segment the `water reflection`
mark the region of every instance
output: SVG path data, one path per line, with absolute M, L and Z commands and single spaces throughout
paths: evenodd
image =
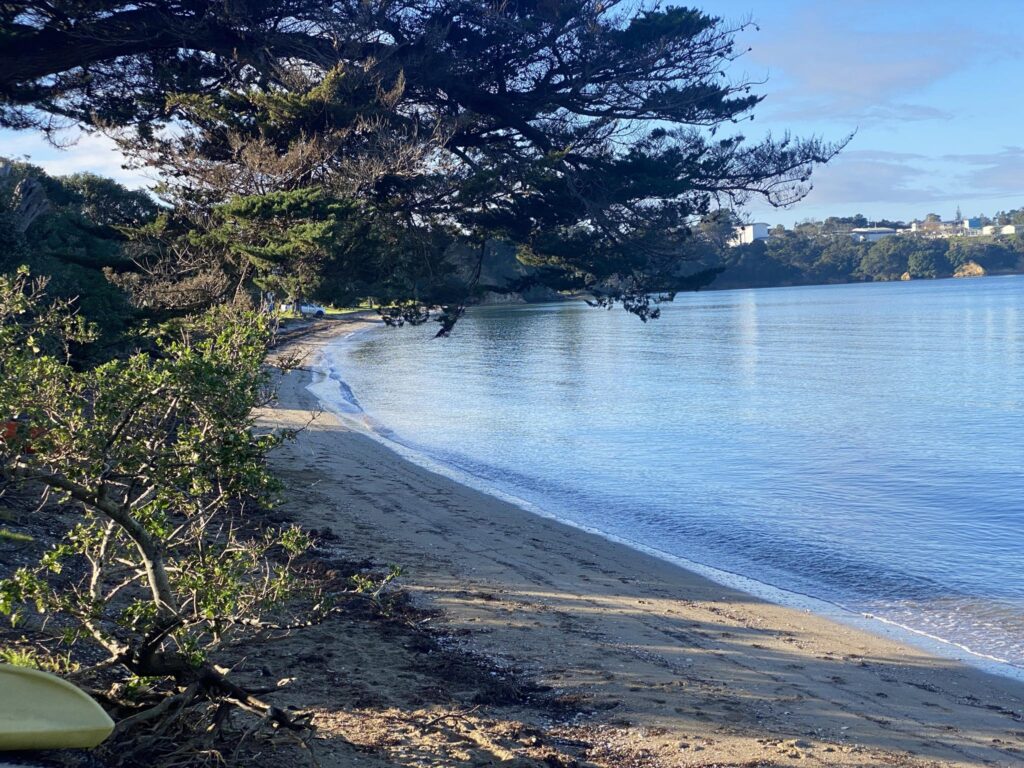
M 365 409 L 416 449 L 556 514 L 681 556 L 873 612 L 1024 663 L 1024 429 L 1023 278 L 858 285 L 689 294 L 664 308 L 662 320 L 645 325 L 620 311 L 595 310 L 579 304 L 495 308 L 471 312 L 451 339 L 430 341 L 433 329 L 386 330 L 349 348 L 340 367 Z

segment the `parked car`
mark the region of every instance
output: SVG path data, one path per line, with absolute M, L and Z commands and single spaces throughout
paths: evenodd
M 321 305 L 308 303 L 297 306 L 297 311 L 304 316 L 312 316 L 318 318 L 323 318 L 326 314 L 326 309 Z M 286 312 L 296 311 L 296 305 L 289 303 L 285 303 L 280 306 L 281 311 Z

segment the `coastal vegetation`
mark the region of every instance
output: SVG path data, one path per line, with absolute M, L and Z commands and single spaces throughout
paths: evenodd
M 80 369 L 69 363 L 72 346 L 91 343 L 96 331 L 63 300 L 43 300 L 46 282 L 20 270 L 12 277 L 0 277 L 0 411 L 6 418 L 0 469 L 7 485 L 37 488 L 48 515 L 67 526 L 65 534 L 34 564 L 22 567 L 0 581 L 0 609 L 20 632 L 32 633 L 44 650 L 31 653 L 40 665 L 63 673 L 77 672 L 96 686 L 109 666 L 123 671 L 105 699 L 121 713 L 121 732 L 162 716 L 166 722 L 171 707 L 194 714 L 196 705 L 211 701 L 236 705 L 282 727 L 297 727 L 291 718 L 229 681 L 210 658 L 217 647 L 241 631 L 312 621 L 325 604 L 319 589 L 298 574 L 293 562 L 309 547 L 308 535 L 297 528 L 259 525 L 249 511 L 268 501 L 276 486 L 262 459 L 283 436 L 255 433 L 252 410 L 269 397 L 268 376 L 263 364 L 271 329 L 267 316 L 226 307 L 163 328 L 151 350 Z M 90 672 L 80 669 L 80 659 L 106 655 Z M 297 618 L 278 609 L 303 605 L 314 603 Z
M 352 295 L 376 294 L 394 322 L 422 322 L 436 308 L 442 332 L 449 330 L 470 295 L 444 256 L 459 243 L 482 255 L 494 237 L 516 245 L 534 283 L 585 291 L 645 316 L 654 311 L 648 291 L 680 278 L 690 221 L 724 203 L 760 195 L 779 205 L 796 201 L 806 192 L 813 166 L 834 156 L 841 146 L 787 136 L 750 141 L 733 127 L 749 120 L 760 99 L 747 82 L 730 79 L 737 28 L 697 10 L 578 0 L 484 6 L 469 0 L 432 0 L 414 3 L 312 2 L 182 2 L 27 3 L 5 10 L 0 69 L 1 123 L 50 131 L 59 117 L 110 132 L 129 157 L 160 172 L 164 184 L 156 191 L 170 208 L 140 236 L 134 261 L 146 265 L 125 281 L 137 302 L 155 310 L 198 309 L 260 286 L 349 302 Z
M 28 266 L 34 275 L 48 275 L 47 294 L 53 298 L 77 299 L 76 306 L 81 315 L 95 325 L 105 341 L 111 341 L 127 332 L 138 317 L 126 293 L 108 279 L 105 273 L 112 270 L 124 270 L 131 267 L 130 254 L 125 250 L 126 229 L 141 226 L 153 220 L 158 210 L 157 204 L 145 192 L 128 190 L 113 181 L 89 173 L 56 178 L 27 163 L 0 159 L 0 273 L 12 274 L 20 265 Z
M 774 227 L 768 238 L 737 245 L 732 239 L 739 221 L 730 211 L 718 211 L 703 218 L 695 228 L 695 236 L 688 244 L 693 262 L 701 268 L 721 270 L 713 285 L 717 288 L 740 288 L 933 278 L 1024 272 L 1024 238 L 1020 234 L 983 236 L 958 235 L 938 237 L 908 232 L 904 222 L 881 221 L 876 225 L 905 232 L 881 237 L 874 242 L 862 241 L 851 236 L 852 229 L 868 226 L 867 218 L 859 215 L 804 222 L 791 229 Z M 1009 224 L 1024 222 L 1024 210 L 998 213 L 991 221 Z

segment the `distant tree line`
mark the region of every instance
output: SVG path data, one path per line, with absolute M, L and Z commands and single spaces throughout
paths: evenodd
M 205 271 L 179 263 L 170 271 L 151 270 L 145 260 L 170 227 L 171 211 L 144 192 L 129 190 L 112 180 L 85 173 L 56 178 L 27 163 L 0 159 L 0 274 L 27 264 L 33 274 L 49 277 L 48 294 L 55 298 L 77 298 L 80 314 L 99 329 L 101 340 L 114 341 L 145 320 L 166 317 L 166 309 L 179 309 L 228 286 Z M 680 251 L 673 274 L 661 276 L 652 288 L 668 291 L 707 286 L 725 288 L 944 277 L 973 262 L 987 273 L 1024 271 L 1024 240 L 1019 236 L 928 238 L 900 234 L 871 243 L 853 242 L 849 230 L 870 225 L 902 229 L 904 221 L 869 221 L 861 215 L 805 222 L 789 230 L 776 226 L 769 240 L 731 247 L 735 215 L 723 210 L 703 216 Z M 309 191 L 237 199 L 216 208 L 202 232 L 190 231 L 188 246 L 241 252 L 254 266 L 252 280 L 285 296 L 306 290 L 310 298 L 338 302 L 370 297 L 385 301 L 395 295 L 393 260 L 382 251 L 396 244 L 366 222 L 350 222 L 346 206 Z M 468 283 L 475 275 L 477 250 L 439 235 L 432 247 L 448 254 L 435 269 L 432 291 L 472 301 Z M 540 268 L 519 268 L 517 279 L 513 242 L 501 249 L 492 243 L 478 292 L 529 288 Z M 352 258 L 310 262 L 297 256 L 320 244 L 334 251 L 358 251 Z M 1024 208 L 999 213 L 983 221 L 1024 223 Z M 548 274 L 552 287 L 578 288 L 570 279 L 562 286 Z M 266 224 L 280 220 L 289 222 L 274 232 Z M 246 245 L 246 236 L 262 235 L 258 244 Z M 381 251 L 377 259 L 365 259 L 373 249 Z M 277 262 L 288 262 L 288 269 L 277 269 Z
M 705 268 L 717 268 L 723 270 L 713 285 L 717 288 L 754 287 L 948 277 L 973 264 L 988 273 L 1024 271 L 1024 239 L 1020 235 L 1008 236 L 931 238 L 905 234 L 884 237 L 872 243 L 855 241 L 849 234 L 851 228 L 869 226 L 864 216 L 833 217 L 821 222 L 807 222 L 789 230 L 776 226 L 768 240 L 735 246 L 729 244 L 736 222 L 728 212 L 720 212 L 703 218 L 690 245 L 695 263 Z M 1013 223 L 1024 220 L 1024 209 L 999 214 L 998 220 Z M 881 227 L 906 227 L 903 222 L 880 221 L 871 223 Z

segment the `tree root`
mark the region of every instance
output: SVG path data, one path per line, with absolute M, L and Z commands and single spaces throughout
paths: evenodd
M 315 765 L 315 758 L 305 736 L 312 731 L 311 713 L 290 712 L 267 702 L 230 680 L 227 675 L 208 663 L 195 667 L 179 654 L 153 653 L 146 658 L 122 659 L 123 663 L 136 675 L 169 677 L 179 685 L 179 692 L 165 697 L 156 704 L 119 721 L 107 745 L 115 762 L 122 765 L 151 764 L 155 755 L 161 755 L 161 764 L 176 764 L 190 754 L 196 758 L 196 764 L 222 765 L 236 763 L 243 748 L 261 729 L 271 729 L 298 741 Z M 257 720 L 238 736 L 229 735 L 229 714 L 237 709 L 256 716 Z

